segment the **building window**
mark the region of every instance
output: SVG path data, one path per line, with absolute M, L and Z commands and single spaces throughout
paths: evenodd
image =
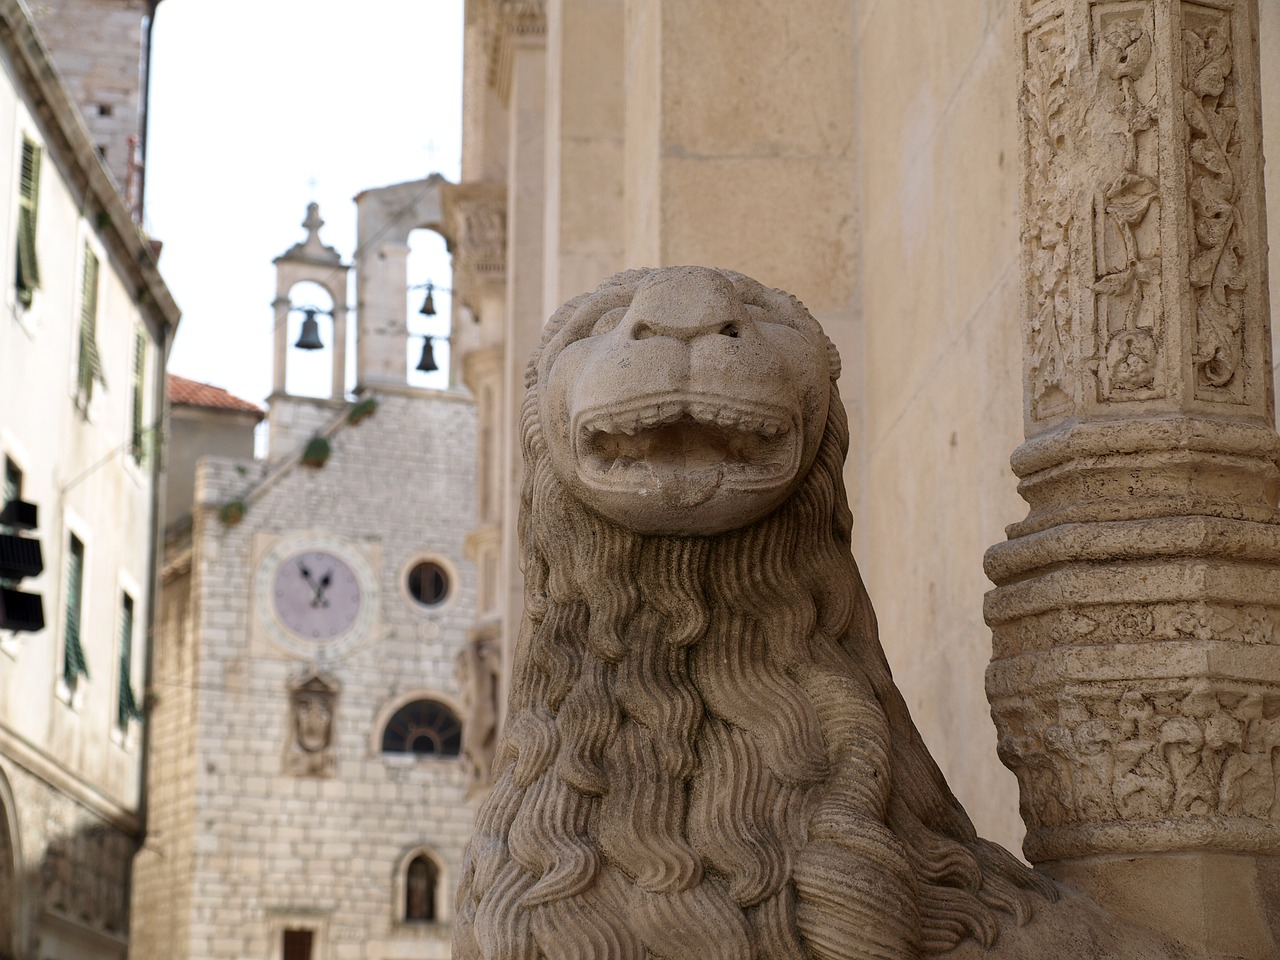
M 137 702 L 132 686 L 132 656 L 134 629 L 134 600 L 127 592 L 121 591 L 120 642 L 116 726 L 122 732 L 127 731 L 130 719 L 142 720 L 142 713 Z
M 414 600 L 424 606 L 438 606 L 448 597 L 450 582 L 448 574 L 442 565 L 433 561 L 423 561 L 414 565 L 407 574 L 407 588 Z
M 64 682 L 68 690 L 74 693 L 81 677 L 89 679 L 90 675 L 80 638 L 85 558 L 84 544 L 75 535 L 70 535 L 68 544 L 66 604 L 63 674 Z
M 141 464 L 143 459 L 145 431 L 143 402 L 147 347 L 147 338 L 143 329 L 138 327 L 135 331 L 130 401 L 131 405 L 131 417 L 130 454 L 135 463 Z
M 423 699 L 410 702 L 395 712 L 384 729 L 382 741 L 382 753 L 403 753 L 424 756 L 436 756 L 455 757 L 459 755 L 461 744 L 461 724 L 449 708 L 436 701 Z
M 404 887 L 405 891 L 404 918 L 407 922 L 433 922 L 437 919 L 436 902 L 439 872 L 435 863 L 424 854 L 419 854 L 410 861 L 406 871 Z
M 29 307 L 40 281 L 36 249 L 36 234 L 42 149 L 28 138 L 24 137 L 19 170 L 18 197 L 18 229 L 16 247 L 15 285 L 18 301 L 24 306 Z
M 82 281 L 77 378 L 77 401 L 82 410 L 86 410 L 92 398 L 93 385 L 96 381 L 106 386 L 96 339 L 99 263 L 97 257 L 85 244 Z
M 314 931 L 307 929 L 287 929 L 283 931 L 282 960 L 313 960 Z

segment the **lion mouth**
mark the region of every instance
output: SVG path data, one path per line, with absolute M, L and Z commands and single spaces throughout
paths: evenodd
M 575 432 L 580 477 L 591 486 L 633 490 L 643 496 L 652 488 L 670 505 L 695 506 L 709 499 L 718 487 L 747 490 L 771 487 L 788 480 L 797 468 L 800 451 L 793 415 L 779 408 L 705 396 L 685 397 L 665 395 L 660 398 L 646 398 L 621 407 L 612 406 L 580 414 Z

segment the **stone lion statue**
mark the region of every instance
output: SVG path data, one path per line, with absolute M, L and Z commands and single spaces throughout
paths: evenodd
M 454 949 L 456 960 L 816 960 L 926 957 L 1182 957 L 1173 947 L 1115 919 L 978 836 L 923 744 L 889 672 L 871 606 L 850 551 L 852 519 L 841 478 L 849 430 L 836 387 L 840 361 L 833 346 L 799 300 L 734 273 L 695 266 L 622 273 L 556 311 L 527 369 L 521 433 L 526 465 L 521 516 L 526 595 L 506 727 L 496 752 L 494 787 L 480 811 L 458 892 Z

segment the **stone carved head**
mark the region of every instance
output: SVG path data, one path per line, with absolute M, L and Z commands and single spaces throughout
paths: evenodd
M 558 333 L 540 363 L 540 423 L 565 427 L 545 430 L 548 454 L 557 477 L 581 502 L 618 524 L 646 534 L 716 534 L 762 518 L 792 493 L 811 468 L 825 424 L 830 394 L 829 343 L 809 314 L 791 298 L 756 285 L 743 297 L 727 274 L 698 266 L 656 271 L 575 313 Z
M 286 768 L 291 772 L 300 775 L 327 775 L 333 772 L 336 761 L 333 749 L 333 723 L 338 689 L 336 681 L 317 675 L 310 675 L 292 685 L 290 692 L 290 732 L 285 755 Z
M 681 267 L 622 273 L 556 311 L 527 367 L 521 434 L 525 460 L 520 533 L 526 592 L 506 724 L 496 748 L 493 788 L 480 811 L 458 891 L 453 956 L 459 960 L 684 960 L 804 960 L 841 957 L 901 960 L 950 951 L 958 958 L 976 956 L 999 940 L 1024 956 L 1014 931 L 1059 894 L 1050 883 L 977 835 L 925 748 L 890 677 L 870 604 L 850 551 L 852 522 L 841 477 L 849 430 L 837 390 L 838 356 L 816 322 L 796 299 L 729 271 Z

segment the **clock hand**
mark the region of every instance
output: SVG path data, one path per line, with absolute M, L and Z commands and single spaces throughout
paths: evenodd
M 299 561 L 298 565 L 301 575 L 307 584 L 315 591 L 315 584 L 312 578 L 309 570 L 303 562 Z
M 322 576 L 316 589 L 316 595 L 313 601 L 313 606 L 318 605 L 328 607 L 329 603 L 325 594 L 332 581 L 332 569 Z

